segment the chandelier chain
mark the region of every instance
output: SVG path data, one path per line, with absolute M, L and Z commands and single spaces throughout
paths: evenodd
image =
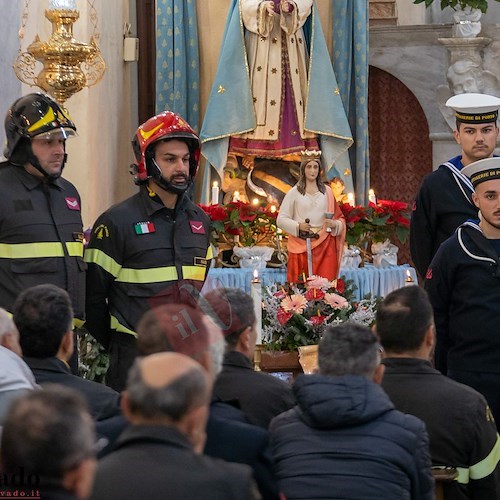
M 97 26 L 98 19 L 97 14 L 94 3 L 95 3 L 95 0 L 87 0 L 87 2 L 89 9 L 89 16 L 93 26 L 93 36 L 97 44 L 99 45 L 100 37 L 100 33 Z
M 22 52 L 22 43 L 24 39 L 25 33 L 25 29 L 28 19 L 28 15 L 29 7 L 31 0 L 24 0 L 24 5 L 23 9 L 22 14 L 21 26 L 18 32 L 19 44 L 19 52 Z

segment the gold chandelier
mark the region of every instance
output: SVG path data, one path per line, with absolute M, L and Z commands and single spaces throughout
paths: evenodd
M 49 0 L 49 7 L 45 12 L 45 16 L 52 24 L 52 35 L 48 41 L 41 41 L 38 34 L 25 52 L 20 51 L 13 65 L 16 76 L 21 81 L 31 86 L 38 86 L 62 104 L 70 97 L 84 88 L 94 85 L 100 81 L 105 71 L 105 64 L 95 39 L 96 29 L 96 17 L 93 1 L 89 3 L 91 9 L 94 13 L 94 32 L 88 44 L 77 41 L 73 37 L 73 25 L 79 17 L 79 13 L 76 7 L 76 0 Z M 26 23 L 29 0 L 25 4 L 25 11 L 23 15 L 23 25 L 20 31 L 20 38 L 24 37 L 24 28 Z M 36 61 L 42 62 L 43 68 L 36 76 Z

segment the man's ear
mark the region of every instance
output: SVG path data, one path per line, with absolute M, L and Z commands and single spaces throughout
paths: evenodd
M 241 351 L 246 352 L 250 351 L 251 345 L 251 334 L 252 326 L 247 326 L 240 335 L 238 341 L 239 346 Z
M 479 199 L 475 191 L 474 193 L 473 191 L 472 195 L 472 199 L 476 207 L 479 208 L 479 204 L 478 201 Z
M 17 334 L 12 332 L 5 333 L 0 341 L 0 345 L 13 352 L 22 357 L 22 350 L 20 346 Z
M 187 436 L 195 453 L 202 454 L 206 443 L 206 424 L 208 417 L 208 405 L 202 405 L 200 406 L 189 410 L 182 420 L 182 430 Z
M 433 322 L 428 328 L 425 335 L 424 340 L 426 346 L 429 347 L 433 347 L 435 344 L 435 327 Z
M 131 417 L 132 413 L 130 407 L 130 398 L 129 400 L 128 392 L 125 390 L 121 392 L 120 405 L 122 411 L 127 421 L 131 421 Z
M 74 498 L 82 498 L 80 499 L 88 498 L 91 492 L 96 468 L 96 459 L 92 457 L 93 458 L 86 458 L 75 467 L 69 471 L 66 472 L 62 480 L 62 485 L 64 489 L 74 494 Z
M 61 353 L 63 358 L 67 361 L 70 359 L 74 351 L 74 336 L 73 331 L 69 330 L 71 331 L 66 332 L 63 337 L 61 341 L 59 352 Z
M 456 144 L 461 144 L 460 134 L 458 130 L 454 130 L 453 133 L 455 140 L 458 143 Z
M 385 370 L 385 365 L 381 364 L 379 364 L 376 368 L 374 374 L 372 378 L 373 382 L 380 385 L 382 383 L 383 377 Z

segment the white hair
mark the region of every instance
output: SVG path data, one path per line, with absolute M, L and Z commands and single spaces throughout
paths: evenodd
M 11 333 L 15 333 L 16 329 L 14 322 L 10 316 L 4 308 L 0 308 L 0 343 L 3 339 L 4 335 Z

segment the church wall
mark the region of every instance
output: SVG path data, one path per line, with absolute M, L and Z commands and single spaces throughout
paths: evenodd
M 123 63 L 123 23 L 135 21 L 135 0 L 99 0 L 94 3 L 98 17 L 99 45 L 107 67 L 103 79 L 93 87 L 84 89 L 70 98 L 65 104 L 77 127 L 79 136 L 67 142 L 68 160 L 64 175 L 77 186 L 82 198 L 82 213 L 85 227 L 91 225 L 99 214 L 112 204 L 126 197 L 135 190 L 128 168 L 133 159 L 130 141 L 137 126 L 137 102 L 136 63 Z M 8 2 L 4 0 L 2 4 L 3 14 L 0 21 L 0 29 L 9 35 L 2 38 L 8 46 L 1 52 L 0 93 L 0 111 L 2 117 L 12 101 L 21 95 L 40 90 L 36 87 L 23 86 L 16 78 L 11 66 L 17 53 L 18 43 L 17 33 L 21 22 L 21 9 L 23 2 Z M 30 1 L 29 13 L 23 50 L 31 43 L 37 33 L 43 41 L 51 35 L 51 23 L 43 16 L 48 4 L 47 0 Z M 93 31 L 86 0 L 77 0 L 80 17 L 74 26 L 74 38 L 87 43 Z
M 439 108 L 443 105 L 445 100 L 439 91 L 448 86 L 446 75 L 449 64 L 449 53 L 447 48 L 439 42 L 439 38 L 451 37 L 451 24 L 428 24 L 426 25 L 375 27 L 370 29 L 370 64 L 386 71 L 402 81 L 415 95 L 423 109 L 429 124 L 430 138 L 433 143 L 433 163 L 434 167 L 451 157 L 459 154 L 460 150 L 453 138 L 452 132 Z M 482 36 L 491 38 L 491 42 L 483 51 L 484 68 L 488 69 L 496 74 L 500 74 L 500 65 L 497 61 L 500 47 L 500 25 L 495 23 L 500 17 L 500 11 L 494 16 L 491 8 L 491 16 L 486 17 L 488 23 L 483 22 Z M 500 96 L 500 84 L 492 93 Z M 408 138 L 408 140 L 418 140 L 418 138 Z
M 77 185 L 82 196 L 82 206 L 85 225 L 90 225 L 103 210 L 135 191 L 128 168 L 133 159 L 130 140 L 137 126 L 137 63 L 123 63 L 122 56 L 123 24 L 130 21 L 135 29 L 135 0 L 96 0 L 100 45 L 107 67 L 103 80 L 89 89 L 85 89 L 68 100 L 67 106 L 78 128 L 79 137 L 68 142 L 69 159 L 65 176 Z M 448 51 L 437 39 L 451 35 L 450 20 L 449 12 L 437 10 L 438 2 L 429 9 L 413 5 L 411 0 L 397 0 L 401 26 L 371 28 L 370 33 L 370 64 L 385 70 L 397 77 L 415 94 L 427 118 L 434 150 L 433 159 L 435 165 L 456 152 L 451 133 L 436 103 L 436 87 L 447 84 L 445 72 L 448 65 Z M 197 0 L 201 73 L 200 110 L 205 109 L 215 72 L 230 0 Z M 2 119 L 10 103 L 20 95 L 39 90 L 21 84 L 14 75 L 12 63 L 17 53 L 19 43 L 17 34 L 21 23 L 21 12 L 24 2 L 3 0 L 0 28 L 4 34 L 0 62 L 0 115 Z M 50 24 L 43 15 L 48 0 L 32 0 L 30 6 L 24 49 L 38 33 L 43 40 L 50 36 Z M 488 12 L 482 19 L 484 33 L 500 44 L 500 4 L 491 1 Z M 88 41 L 92 30 L 87 1 L 77 0 L 81 18 L 76 22 L 74 36 L 79 40 Z M 327 41 L 331 46 L 331 0 L 316 0 Z M 421 25 L 422 19 L 439 24 Z M 3 146 L 4 138 L 2 129 L 0 135 Z

